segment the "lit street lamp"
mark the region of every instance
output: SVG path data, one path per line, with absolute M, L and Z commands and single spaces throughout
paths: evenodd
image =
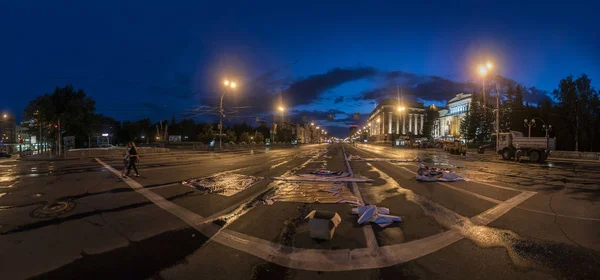
M 487 104 L 485 101 L 485 96 L 486 98 L 485 91 L 485 77 L 489 71 L 493 68 L 493 64 L 492 63 L 488 61 L 485 66 L 483 65 L 479 67 L 479 71 L 482 76 L 483 86 L 483 106 L 484 112 L 485 112 Z M 496 122 L 495 120 L 496 126 L 496 152 L 498 151 L 499 143 L 499 110 L 499 94 L 498 83 L 496 83 L 496 95 L 497 99 L 496 114 Z
M 223 98 L 225 94 L 229 88 L 235 89 L 237 85 L 236 84 L 235 82 L 230 82 L 229 80 L 225 80 L 224 82 L 224 86 L 225 86 L 221 94 L 220 103 L 220 108 L 219 110 L 220 114 L 219 133 L 219 147 L 221 150 L 222 146 L 222 129 L 223 109 Z
M 535 119 L 530 120 L 532 121 L 529 121 L 529 123 L 527 119 L 524 119 L 524 126 L 529 128 L 528 135 L 528 137 L 531 137 L 531 127 L 535 127 L 536 126 L 535 121 Z

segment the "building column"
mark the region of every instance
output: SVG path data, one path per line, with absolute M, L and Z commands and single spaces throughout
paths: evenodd
M 402 115 L 402 132 L 405 136 L 407 132 L 406 123 L 407 114 L 403 112 Z
M 391 136 L 392 132 L 392 125 L 393 111 L 390 111 L 388 114 L 388 119 L 389 117 L 388 124 L 389 122 L 388 132 Z
M 421 121 L 420 130 L 420 134 L 424 133 L 423 132 L 424 122 L 424 114 L 421 114 Z
M 409 126 L 408 131 L 410 132 L 414 131 L 412 129 L 412 116 L 413 116 L 412 114 L 408 114 L 409 118 Z
M 417 127 L 418 121 L 418 116 L 416 113 L 414 116 L 414 129 L 415 135 L 419 134 L 418 129 L 418 125 Z
M 380 115 L 381 115 L 380 128 L 380 134 L 382 134 L 382 136 L 385 132 L 385 113 L 382 111 Z
M 399 126 L 400 122 L 400 118 L 399 120 L 400 115 L 398 114 L 396 114 L 396 134 L 400 134 L 400 124 Z

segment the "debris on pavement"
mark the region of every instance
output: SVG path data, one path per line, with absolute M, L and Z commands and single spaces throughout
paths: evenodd
M 352 209 L 352 214 L 356 214 L 359 215 L 358 223 L 361 224 L 368 222 L 375 223 L 381 227 L 385 227 L 390 225 L 395 222 L 400 222 L 402 221 L 401 217 L 397 216 L 390 215 L 389 208 L 382 207 L 378 207 L 375 205 L 367 205 L 365 206 L 360 206 Z
M 248 188 L 264 178 L 239 174 L 222 173 L 216 175 L 200 178 L 195 178 L 182 181 L 182 185 L 217 194 L 225 196 L 232 196 Z
M 359 156 L 354 155 L 350 155 L 347 159 L 350 161 L 374 162 L 421 162 L 421 158 L 419 156 L 413 157 L 415 158 L 403 159 L 383 158 L 363 158 Z
M 330 182 L 326 183 L 304 182 L 296 182 L 280 181 L 274 192 L 273 196 L 269 197 L 264 200 L 264 204 L 271 205 L 276 202 L 289 202 L 312 203 L 346 203 L 354 205 L 361 205 L 360 200 L 348 189 L 344 183 Z
M 321 182 L 371 182 L 372 180 L 366 178 L 360 177 L 352 177 L 352 175 L 347 172 L 332 171 L 323 169 L 305 174 L 300 174 L 292 176 L 278 177 L 271 178 L 275 180 L 290 181 L 298 181 Z
M 454 173 L 454 171 L 450 169 L 444 168 L 429 167 L 424 165 L 420 163 L 416 178 L 418 181 L 437 182 L 435 181 L 449 182 L 462 181 L 466 181 L 466 179 Z
M 331 240 L 334 234 L 336 228 L 341 222 L 341 217 L 337 213 L 328 211 L 317 210 L 313 210 L 304 218 L 309 220 L 309 224 L 308 224 L 310 236 L 311 238 L 327 240 Z

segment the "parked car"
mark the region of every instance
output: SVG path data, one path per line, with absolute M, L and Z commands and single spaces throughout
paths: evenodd
M 10 158 L 11 156 L 11 154 L 4 152 L 0 152 L 0 158 Z

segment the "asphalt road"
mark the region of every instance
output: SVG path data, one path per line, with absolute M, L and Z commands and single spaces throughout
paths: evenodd
M 188 152 L 143 157 L 139 166 L 141 176 L 125 180 L 117 176 L 123 167 L 120 158 L 108 158 L 34 162 L 0 159 L 0 279 L 54 278 L 117 279 L 358 279 L 440 278 L 445 279 L 541 279 L 558 278 L 591 279 L 600 273 L 600 164 L 553 161 L 543 164 L 505 162 L 487 155 L 452 156 L 437 150 L 413 150 L 367 145 L 354 146 L 321 144 L 268 150 L 260 149 L 224 153 Z M 347 203 L 306 203 L 305 199 L 330 200 L 330 193 L 309 191 L 271 178 L 305 173 L 322 168 L 348 172 L 343 152 L 348 156 L 359 156 L 363 160 L 350 160 L 348 164 L 355 176 L 370 178 L 372 182 L 345 185 L 366 203 L 389 208 L 392 215 L 402 216 L 403 221 L 384 228 L 371 224 L 359 225 Z M 232 173 L 261 179 L 256 183 L 234 194 L 217 193 L 182 185 L 183 180 L 221 174 L 224 182 Z M 342 220 L 330 242 L 310 239 L 305 215 L 312 209 L 338 212 Z M 416 181 L 417 162 L 389 162 L 388 159 L 414 159 L 418 155 L 426 165 L 448 167 L 467 178 L 467 182 L 425 183 Z M 262 201 L 275 197 L 272 206 Z M 234 185 L 242 181 L 237 177 L 230 183 Z

